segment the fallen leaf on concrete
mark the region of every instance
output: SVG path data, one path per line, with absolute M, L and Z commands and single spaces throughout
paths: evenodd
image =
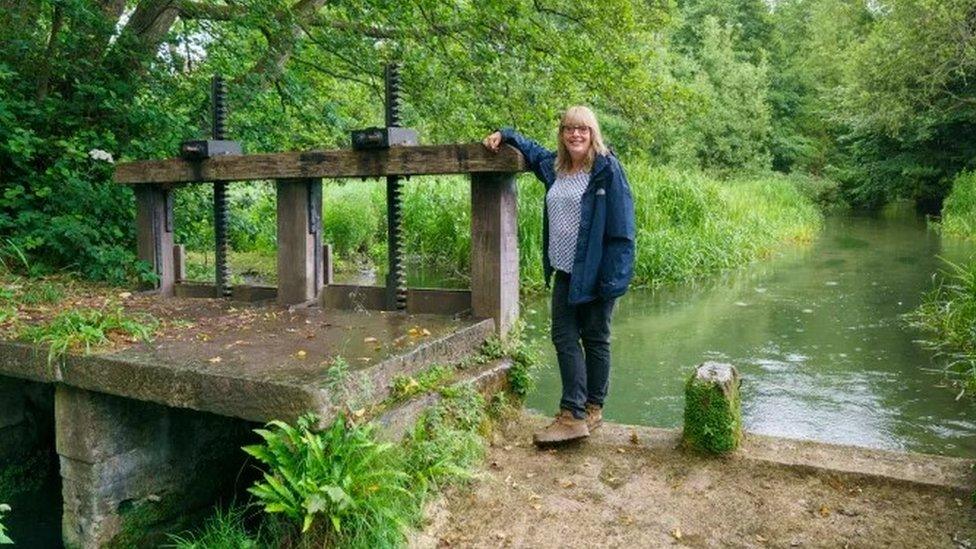
M 510 451 L 514 448 L 510 445 L 507 445 L 502 448 L 506 451 Z
M 359 418 L 363 417 L 366 411 L 366 409 L 364 408 L 360 408 L 360 409 L 353 411 L 352 414 L 354 417 Z
M 624 448 L 617 448 L 617 452 L 620 453 L 626 453 L 626 449 Z
M 533 493 L 531 494 L 530 494 L 528 498 L 530 501 L 535 500 L 541 500 L 542 498 L 543 497 L 537 494 Z
M 680 529 L 676 527 L 670 532 L 671 536 L 678 540 L 682 539 L 683 535 Z
M 541 505 L 539 504 L 533 504 L 532 507 L 535 510 L 539 510 L 541 509 Z
M 217 357 L 210 358 L 209 361 L 211 363 L 218 363 L 222 361 L 222 358 L 219 356 L 215 356 Z
M 131 292 L 122 292 L 118 294 L 118 297 L 121 299 L 127 299 L 132 296 Z
M 529 472 L 531 473 L 526 473 L 525 477 L 528 479 L 530 479 L 537 475 L 534 474 L 536 473 L 533 473 Z
M 767 540 L 767 538 L 766 538 L 761 535 L 757 534 L 756 537 L 756 541 L 760 543 L 765 543 Z
M 831 510 L 826 505 L 822 505 L 818 511 L 821 517 L 827 517 L 831 514 Z
M 635 445 L 639 444 L 639 439 L 636 430 L 632 429 L 630 433 L 630 442 Z
M 296 352 L 295 356 L 300 359 L 301 359 L 305 358 L 307 354 L 306 351 L 302 350 L 300 350 Z
M 377 338 L 371 336 L 369 337 L 364 338 L 364 342 L 367 343 L 374 343 L 378 341 Z
M 566 479 L 564 479 L 559 481 L 560 486 L 564 488 L 571 488 L 577 485 L 574 481 Z

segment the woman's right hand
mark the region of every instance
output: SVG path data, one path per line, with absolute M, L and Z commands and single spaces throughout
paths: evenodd
M 495 131 L 483 139 L 483 144 L 489 151 L 497 153 L 499 149 L 502 142 L 502 136 L 499 131 Z

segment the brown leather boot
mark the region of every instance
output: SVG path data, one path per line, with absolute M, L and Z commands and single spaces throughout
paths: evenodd
M 533 440 L 535 444 L 540 446 L 570 441 L 590 436 L 586 420 L 582 419 L 576 419 L 569 410 L 562 409 L 557 415 L 555 420 L 549 425 L 533 434 Z
M 587 415 L 586 419 L 586 423 L 589 430 L 592 431 L 602 425 L 602 407 L 598 405 L 590 403 L 587 403 L 585 407 Z

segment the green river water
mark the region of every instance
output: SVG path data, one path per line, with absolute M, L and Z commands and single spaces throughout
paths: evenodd
M 973 251 L 970 246 L 942 240 L 913 214 L 887 217 L 829 217 L 823 233 L 813 243 L 706 283 L 654 291 L 633 290 L 618 301 L 613 320 L 611 386 L 604 417 L 616 422 L 664 427 L 680 427 L 683 413 L 683 383 L 696 364 L 708 359 L 733 363 L 743 376 L 742 397 L 745 427 L 749 432 L 887 449 L 972 457 L 976 452 L 976 404 L 967 396 L 956 401 L 956 392 L 945 386 L 939 363 L 915 341 L 920 335 L 901 318 L 919 304 L 922 294 L 933 287 L 933 276 L 942 266 L 939 257 L 960 261 Z M 548 339 L 548 297 L 539 297 L 524 304 L 523 315 L 548 367 L 541 372 L 538 387 L 526 400 L 529 407 L 548 413 L 556 411 L 561 387 L 554 353 Z

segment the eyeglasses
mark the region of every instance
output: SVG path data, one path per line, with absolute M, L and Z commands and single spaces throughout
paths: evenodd
M 590 128 L 584 125 L 580 126 L 574 126 L 562 125 L 560 128 L 562 132 L 570 135 L 575 133 L 586 134 L 590 133 Z

